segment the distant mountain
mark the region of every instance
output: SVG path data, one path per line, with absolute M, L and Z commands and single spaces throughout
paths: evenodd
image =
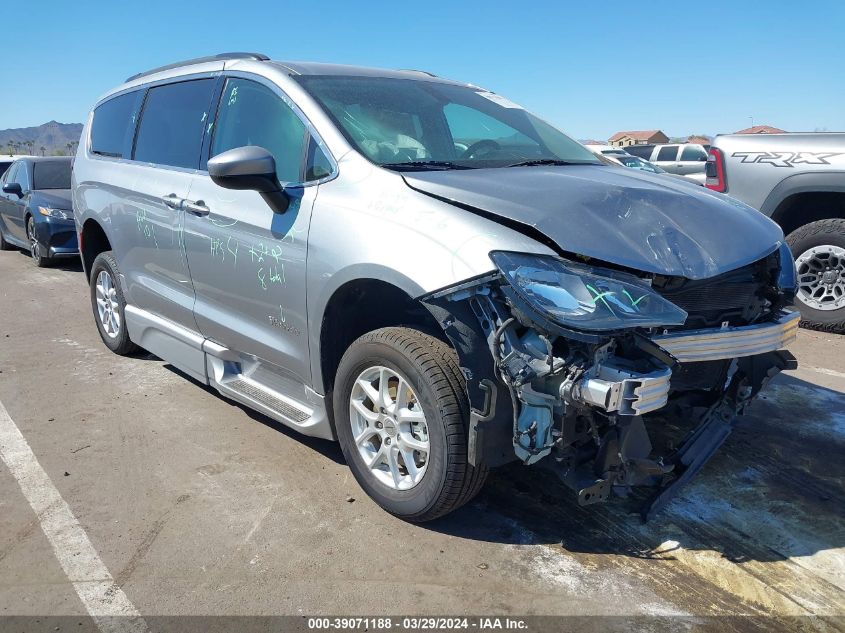
M 29 140 L 33 142 L 31 149 L 24 145 L 19 146 L 14 149 L 14 153 L 19 154 L 49 155 L 62 154 L 68 154 L 68 143 L 78 143 L 84 126 L 80 123 L 60 123 L 53 120 L 40 126 L 23 128 L 0 130 L 0 153 L 10 154 L 9 142 L 24 143 Z

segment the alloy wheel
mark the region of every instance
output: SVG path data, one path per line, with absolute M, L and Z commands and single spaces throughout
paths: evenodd
M 101 270 L 97 276 L 96 283 L 96 301 L 99 320 L 104 332 L 111 338 L 115 338 L 120 334 L 121 320 L 115 285 L 112 276 L 105 270 Z
M 835 310 L 845 307 L 845 249 L 841 247 L 832 245 L 822 245 L 808 249 L 796 259 L 796 263 L 798 282 L 798 290 L 797 295 L 800 301 L 812 308 L 824 311 Z
M 423 479 L 429 459 L 430 449 L 429 432 L 422 406 L 413 388 L 405 378 L 392 369 L 382 366 L 373 366 L 361 372 L 355 382 L 351 393 L 349 406 L 350 420 L 355 445 L 365 465 L 380 482 L 395 490 L 409 490 Z
M 39 262 L 41 258 L 41 248 L 35 235 L 34 226 L 34 222 L 32 218 L 29 218 L 27 224 L 27 235 L 30 245 L 30 253 L 32 258 L 37 262 Z

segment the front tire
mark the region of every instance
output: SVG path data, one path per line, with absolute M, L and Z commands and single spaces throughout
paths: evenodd
M 48 267 L 52 262 L 51 258 L 44 253 L 44 249 L 38 241 L 35 229 L 34 217 L 30 216 L 27 219 L 27 235 L 29 242 L 30 254 L 36 266 L 40 268 Z
M 96 324 L 103 342 L 110 350 L 119 355 L 130 355 L 137 352 L 140 348 L 129 339 L 128 331 L 126 326 L 125 313 L 126 302 L 119 283 L 119 270 L 117 262 L 111 251 L 106 251 L 96 257 L 91 267 L 90 284 L 90 290 L 91 302 Z
M 338 369 L 333 398 L 335 429 L 348 465 L 359 484 L 372 499 L 391 514 L 412 522 L 428 521 L 444 515 L 466 503 L 480 491 L 487 474 L 487 467 L 474 467 L 467 461 L 467 447 L 469 407 L 464 384 L 455 352 L 442 341 L 411 328 L 391 327 L 373 331 L 357 339 L 344 354 Z
M 786 240 L 795 259 L 798 276 L 798 292 L 796 297 L 802 317 L 801 325 L 809 328 L 839 334 L 845 333 L 845 219 L 826 219 L 804 225 L 787 236 Z
M 1 227 L 0 229 L 0 251 L 8 251 L 14 249 L 13 245 L 6 241 Z

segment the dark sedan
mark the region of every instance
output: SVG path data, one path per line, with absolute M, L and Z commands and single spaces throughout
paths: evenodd
M 71 179 L 71 157 L 28 157 L 16 160 L 0 179 L 2 190 L 0 197 L 0 250 L 7 250 L 15 246 L 28 250 L 39 267 L 48 266 L 54 259 L 78 256 L 77 235 L 72 211 L 70 187 Z

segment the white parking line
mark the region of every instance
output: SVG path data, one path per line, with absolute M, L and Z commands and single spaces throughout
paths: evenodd
M 18 483 L 23 493 L 39 520 L 42 530 L 50 542 L 58 560 L 84 606 L 103 633 L 140 633 L 148 631 L 147 625 L 135 607 L 115 582 L 84 531 L 42 467 L 25 439 L 0 401 L 0 456 Z
M 799 366 L 799 367 L 818 373 L 822 374 L 841 378 L 845 378 L 845 373 L 821 367 L 818 367 L 810 365 L 804 365 L 803 367 Z

